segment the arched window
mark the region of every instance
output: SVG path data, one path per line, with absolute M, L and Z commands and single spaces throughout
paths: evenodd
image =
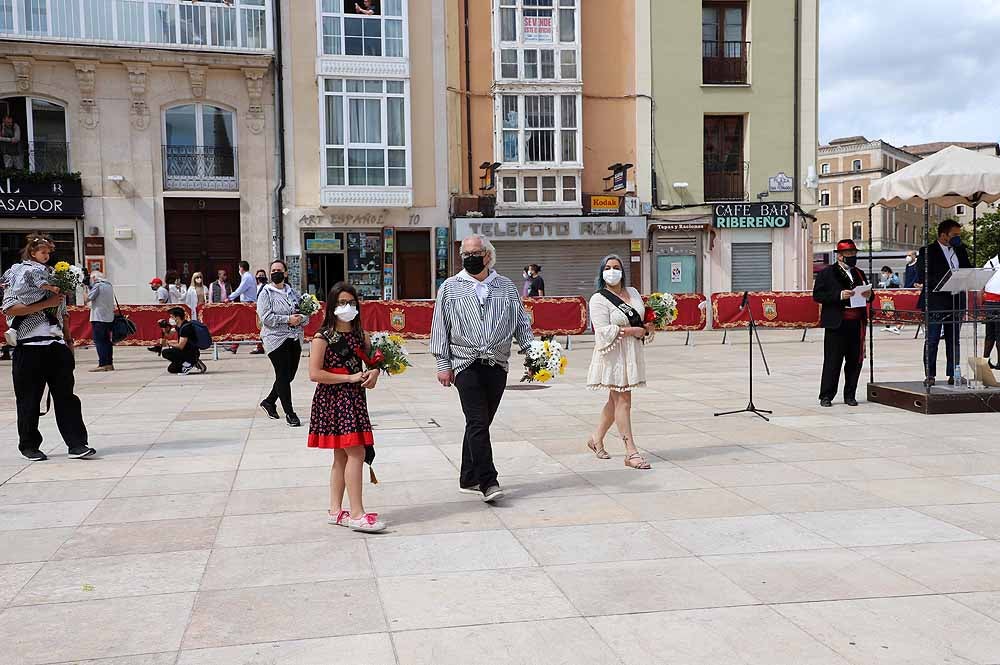
M 34 97 L 7 97 L 0 100 L 0 135 L 11 140 L 0 143 L 0 168 L 38 172 L 66 173 L 69 169 L 67 132 L 64 107 L 58 103 Z M 8 124 L 2 118 L 8 116 L 12 119 Z
M 214 105 L 197 103 L 180 105 L 167 109 L 164 116 L 164 140 L 165 189 L 209 189 L 232 190 L 237 188 L 237 160 L 235 128 L 235 113 Z
M 861 204 L 863 201 L 863 191 L 861 186 L 856 186 L 852 188 L 852 204 Z
M 827 243 L 831 242 L 831 226 L 827 223 L 823 223 L 820 227 L 820 243 Z
M 858 221 L 852 222 L 852 240 L 859 241 L 863 239 L 862 234 L 862 228 L 863 230 L 862 222 Z
M 830 194 L 829 190 L 822 190 L 820 196 L 820 205 L 825 207 L 830 205 Z

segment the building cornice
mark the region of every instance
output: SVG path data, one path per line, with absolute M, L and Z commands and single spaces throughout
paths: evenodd
M 219 68 L 268 67 L 274 58 L 272 53 L 253 54 L 152 48 L 148 47 L 121 47 L 65 44 L 46 42 L 28 42 L 17 40 L 0 40 L 0 48 L 8 58 L 33 58 L 37 61 L 59 61 L 82 60 L 94 61 L 98 64 L 117 64 L 124 61 L 145 63 L 163 66 L 176 66 L 199 65 Z
M 891 153 L 918 161 L 921 157 L 901 149 L 881 140 L 875 140 L 864 143 L 855 143 L 840 145 L 828 145 L 820 146 L 817 153 L 819 157 L 830 155 L 839 155 L 865 152 L 871 150 L 880 150 Z

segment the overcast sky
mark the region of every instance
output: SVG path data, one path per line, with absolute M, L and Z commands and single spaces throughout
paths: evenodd
M 858 135 L 885 140 L 897 146 L 936 141 L 1000 141 L 1000 0 L 820 0 L 820 139 L 824 144 L 833 138 Z

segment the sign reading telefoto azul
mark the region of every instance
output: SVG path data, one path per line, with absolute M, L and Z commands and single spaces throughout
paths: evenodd
M 45 182 L 22 181 L 14 176 L 0 179 L 0 217 L 82 217 L 84 213 L 82 187 L 80 181 L 70 178 L 55 179 Z
M 508 218 L 502 221 L 491 220 L 483 221 L 479 218 L 455 218 L 454 223 L 454 233 L 456 238 L 463 238 L 472 234 L 479 234 L 495 240 L 562 240 L 642 237 L 645 232 L 645 217 L 602 217 L 601 218 L 589 217 L 570 217 L 559 219 Z
M 725 229 L 786 229 L 790 227 L 794 208 L 792 203 L 774 202 L 776 203 L 737 203 L 717 204 L 713 206 L 713 224 L 716 228 Z

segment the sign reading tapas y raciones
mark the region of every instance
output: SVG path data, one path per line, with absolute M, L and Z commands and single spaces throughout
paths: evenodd
M 52 179 L 42 182 L 31 179 L 21 179 L 16 176 L 0 177 L 0 217 L 82 217 L 84 212 L 82 186 L 79 180 L 69 177 Z

